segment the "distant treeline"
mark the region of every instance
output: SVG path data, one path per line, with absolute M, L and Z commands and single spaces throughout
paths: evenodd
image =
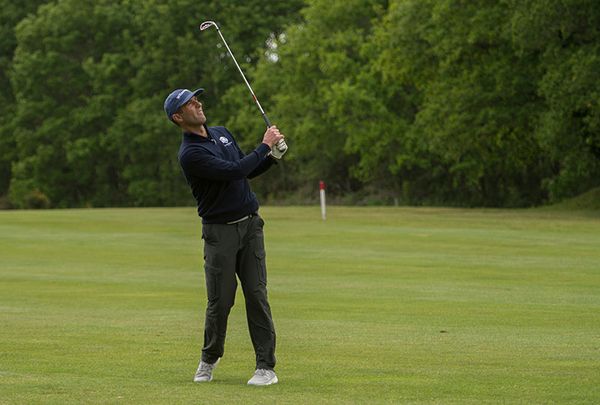
M 273 122 L 286 134 L 290 150 L 278 168 L 252 183 L 262 201 L 301 203 L 317 198 L 318 179 L 325 180 L 331 197 L 345 203 L 386 203 L 476 206 L 531 206 L 559 200 L 600 185 L 600 0 L 287 0 L 175 0 L 100 0 L 0 1 L 0 205 L 18 207 L 153 206 L 191 204 L 192 200 L 176 160 L 180 130 L 166 120 L 162 107 L 165 96 L 175 87 L 206 88 L 202 99 L 210 125 L 225 125 L 237 136 L 244 150 L 251 150 L 260 140 L 265 126 L 237 72 L 214 31 L 199 32 L 198 25 L 205 20 L 217 21 Z

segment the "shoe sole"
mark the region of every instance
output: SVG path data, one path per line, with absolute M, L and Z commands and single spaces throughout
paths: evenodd
M 265 386 L 272 385 L 278 383 L 278 378 L 275 376 L 273 379 L 265 383 L 258 384 L 256 383 L 251 383 L 249 381 L 247 385 L 254 386 Z

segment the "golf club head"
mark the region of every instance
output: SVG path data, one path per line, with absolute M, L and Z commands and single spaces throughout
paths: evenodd
M 217 30 L 219 29 L 217 24 L 213 21 L 206 21 L 202 23 L 201 23 L 199 27 L 201 31 L 203 31 L 211 27 L 211 26 L 215 26 L 217 29 Z

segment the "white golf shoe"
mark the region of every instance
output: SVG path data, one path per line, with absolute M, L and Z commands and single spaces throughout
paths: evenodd
M 220 360 L 220 357 L 216 362 L 212 364 L 201 361 L 194 377 L 194 382 L 208 382 L 212 381 L 213 377 L 213 372 Z
M 261 369 L 257 369 L 254 374 L 252 378 L 248 381 L 247 385 L 262 386 L 274 384 L 278 383 L 278 378 L 273 370 Z

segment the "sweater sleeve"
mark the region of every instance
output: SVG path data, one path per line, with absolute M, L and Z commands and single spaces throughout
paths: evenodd
M 277 163 L 275 158 L 267 155 L 253 171 L 249 174 L 248 174 L 247 178 L 251 179 L 260 175 L 265 172 L 275 164 Z M 240 148 L 235 139 L 227 129 L 227 131 L 234 143 L 239 155 L 240 159 L 244 159 L 245 155 Z
M 270 151 L 268 145 L 261 143 L 256 149 L 238 161 L 230 161 L 221 159 L 201 149 L 193 149 L 184 154 L 181 158 L 181 164 L 185 171 L 194 176 L 214 180 L 226 181 L 237 180 L 245 178 L 257 168 L 265 159 Z
M 267 156 L 247 177 L 251 179 L 258 176 L 262 174 L 272 167 L 273 165 L 277 164 L 277 163 L 276 159 L 271 156 Z

